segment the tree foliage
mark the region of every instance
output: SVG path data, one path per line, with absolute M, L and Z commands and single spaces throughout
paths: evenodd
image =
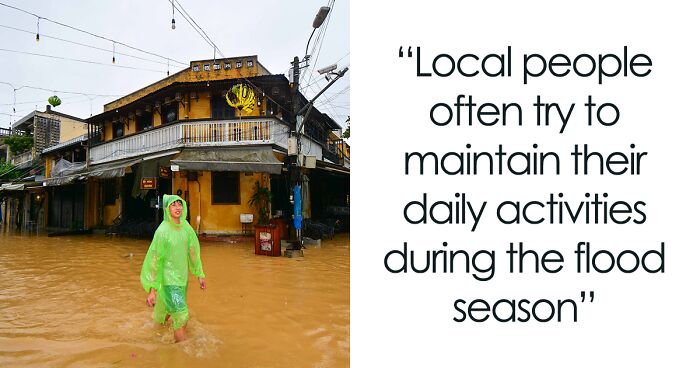
M 4 143 L 8 145 L 12 154 L 14 155 L 25 152 L 33 146 L 33 141 L 32 137 L 24 136 L 12 136 L 4 138 Z
M 14 169 L 16 167 L 10 163 L 10 162 L 2 160 L 0 160 L 0 181 L 4 180 L 5 179 L 15 179 L 19 177 L 19 171 Z
M 350 138 L 350 117 L 348 117 L 347 121 L 346 119 L 347 124 L 347 128 L 345 130 L 342 135 L 343 138 L 348 139 Z

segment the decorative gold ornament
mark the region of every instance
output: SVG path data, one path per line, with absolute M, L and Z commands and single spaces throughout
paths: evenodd
M 236 84 L 226 93 L 225 97 L 228 104 L 232 107 L 236 108 L 239 112 L 244 112 L 248 113 L 252 112 L 256 104 L 256 97 L 253 89 L 245 84 Z

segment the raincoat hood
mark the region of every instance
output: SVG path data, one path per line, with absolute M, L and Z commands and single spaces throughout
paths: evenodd
M 181 226 L 187 222 L 187 204 L 184 199 L 176 195 L 163 194 L 163 221 L 168 223 L 174 226 Z M 180 224 L 176 224 L 173 220 L 170 213 L 169 208 L 172 203 L 179 200 L 182 204 L 182 213 L 180 219 Z

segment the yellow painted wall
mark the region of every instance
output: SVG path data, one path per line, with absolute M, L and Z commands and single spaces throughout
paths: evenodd
M 116 191 L 117 196 L 114 205 L 105 205 L 103 213 L 103 224 L 106 226 L 110 226 L 117 217 L 121 214 L 122 210 L 122 206 L 123 200 L 122 196 L 123 186 L 123 178 L 117 178 Z
M 257 222 L 257 212 L 247 204 L 253 193 L 255 182 L 259 180 L 269 186 L 269 175 L 258 173 L 250 176 L 240 173 L 241 203 L 237 205 L 212 205 L 211 200 L 211 172 L 199 172 L 198 181 L 187 182 L 186 171 L 174 173 L 173 193 L 177 193 L 178 188 L 183 191 L 183 197 L 185 191 L 189 191 L 189 205 L 190 223 L 195 230 L 197 229 L 197 216 L 201 214 L 200 232 L 213 233 L 238 233 L 242 231 L 240 220 L 240 213 L 253 213 L 255 217 L 254 221 Z M 201 212 L 198 210 L 201 205 Z
M 103 222 L 105 226 L 111 226 L 114 220 L 118 217 L 121 212 L 121 210 L 120 201 L 118 200 L 115 205 L 104 205 L 104 211 L 103 209 L 104 217 Z
M 187 110 L 185 115 L 190 119 L 205 119 L 211 117 L 211 106 L 210 97 L 209 93 L 203 92 L 197 92 L 195 98 L 188 97 L 189 100 L 187 106 Z
M 131 134 L 136 133 L 136 122 L 135 118 L 128 118 L 128 116 L 125 120 L 124 131 L 124 135 L 128 135 Z
M 244 56 L 215 60 L 223 67 L 219 70 L 215 70 L 203 71 L 203 64 L 207 63 L 212 64 L 214 60 L 192 61 L 187 69 L 181 71 L 119 99 L 105 105 L 103 110 L 106 112 L 126 105 L 154 92 L 170 85 L 176 82 L 197 82 L 221 80 L 270 74 L 265 68 L 260 66 L 257 61 L 257 56 Z M 224 71 L 223 64 L 226 60 L 232 62 L 232 68 Z M 193 65 L 199 65 L 201 70 L 197 72 L 193 71 Z M 242 68 L 235 67 L 237 61 L 242 61 Z M 247 64 L 248 59 L 253 61 L 253 66 L 248 68 Z
M 113 139 L 112 123 L 106 123 L 104 127 L 104 139 L 105 141 L 109 141 Z
M 101 187 L 102 181 L 98 179 L 89 178 L 87 184 L 86 192 L 85 221 L 86 228 L 109 227 L 121 212 L 121 204 L 122 200 L 120 192 L 121 192 L 121 182 L 118 182 L 117 187 L 117 192 L 119 196 L 116 200 L 114 205 L 103 205 L 104 200 Z
M 154 110 L 153 113 L 153 127 L 160 126 L 161 124 L 161 118 L 160 111 L 158 110 Z
M 54 159 L 50 157 L 47 157 L 44 159 L 45 163 L 45 172 L 44 174 L 45 178 L 49 178 L 50 176 L 51 171 L 53 167 L 54 161 Z
M 61 117 L 60 130 L 60 142 L 64 142 L 77 137 L 87 134 L 87 124 L 63 117 Z

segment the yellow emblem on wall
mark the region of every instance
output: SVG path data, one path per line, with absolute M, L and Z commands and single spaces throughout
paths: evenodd
M 256 105 L 256 97 L 253 89 L 245 84 L 236 84 L 227 92 L 225 97 L 228 104 L 232 107 L 236 108 L 239 112 L 243 112 L 250 113 Z

